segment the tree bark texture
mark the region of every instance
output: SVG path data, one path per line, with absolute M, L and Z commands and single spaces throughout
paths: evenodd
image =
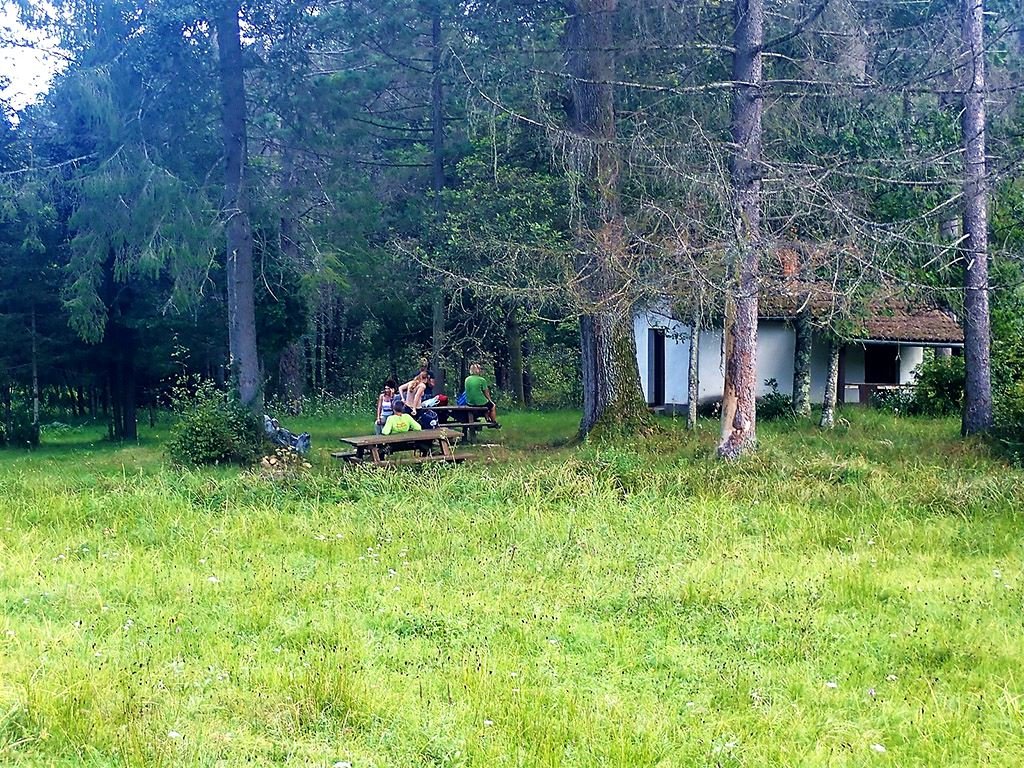
M 964 246 L 966 261 L 964 277 L 964 313 L 965 399 L 962 426 L 963 435 L 986 432 L 992 425 L 992 403 L 990 357 L 990 327 L 988 267 L 986 149 L 985 62 L 983 0 L 962 0 L 962 29 L 963 43 L 968 55 L 963 111 L 963 129 L 965 145 L 965 175 Z
M 793 400 L 794 410 L 797 416 L 806 418 L 811 416 L 811 366 L 813 346 L 813 332 L 809 310 L 805 309 L 794 320 L 795 341 L 793 392 Z
M 524 361 L 523 350 L 523 342 L 520 323 L 514 309 L 509 312 L 507 320 L 507 335 L 511 388 L 516 405 L 521 406 L 525 405 Z
M 292 341 L 282 350 L 278 362 L 278 382 L 288 410 L 291 415 L 301 414 L 305 392 L 305 346 L 301 338 Z M 283 256 L 296 266 L 300 263 L 301 253 L 296 210 L 292 201 L 296 185 L 295 180 L 293 150 L 287 147 L 283 152 L 281 187 L 288 202 L 280 218 L 279 248 Z
M 253 261 L 253 246 L 246 175 L 247 169 L 247 123 L 243 60 L 239 24 L 240 3 L 234 0 L 219 3 L 215 20 L 217 33 L 225 163 L 224 212 L 226 219 L 229 353 L 231 358 L 231 365 L 240 401 L 257 413 L 262 412 L 262 392 L 256 333 Z
M 137 346 L 136 331 L 125 326 L 118 320 L 113 320 L 108 325 L 105 340 L 110 360 L 108 370 L 109 398 L 109 421 L 108 430 L 110 438 L 119 441 L 137 439 L 137 400 L 135 370 Z
M 717 455 L 731 460 L 756 447 L 756 361 L 760 235 L 762 116 L 762 55 L 764 11 L 763 0 L 736 0 L 735 13 L 731 131 L 734 151 L 730 167 L 734 209 L 735 247 L 727 292 L 724 333 L 725 341 L 725 375 L 722 410 L 721 437 Z
M 688 362 L 688 396 L 687 429 L 692 430 L 696 429 L 699 401 L 699 356 L 700 334 L 700 314 L 695 312 L 692 317 L 690 344 Z
M 832 429 L 834 425 L 838 386 L 840 353 L 841 346 L 838 341 L 833 340 L 830 346 L 829 365 L 823 401 L 823 408 L 819 426 L 823 429 Z
M 433 202 L 432 247 L 438 249 L 441 243 L 441 229 L 444 217 L 443 194 L 445 183 L 444 153 L 445 149 L 445 125 L 442 56 L 444 42 L 441 12 L 441 3 L 436 3 L 432 15 L 432 81 L 431 86 L 432 126 L 432 182 Z M 444 377 L 443 355 L 446 331 L 445 303 L 443 288 L 439 286 L 436 290 L 432 303 L 432 345 L 430 366 L 435 374 L 435 393 L 443 392 L 445 384 Z
M 572 80 L 570 124 L 579 141 L 586 142 L 589 167 L 579 169 L 588 180 L 586 221 L 578 234 L 577 267 L 583 311 L 580 322 L 582 371 L 584 400 L 580 431 L 581 437 L 600 431 L 632 431 L 649 423 L 650 418 L 642 392 L 633 333 L 631 303 L 625 299 L 621 274 L 626 253 L 620 195 L 620 158 L 616 138 L 615 102 L 613 84 L 616 77 L 615 46 L 615 19 L 618 0 L 574 0 L 564 39 L 568 67 Z
M 31 366 L 33 409 L 33 425 L 38 428 L 40 421 L 40 398 L 38 368 L 38 347 L 37 326 L 36 309 L 34 303 L 31 309 Z

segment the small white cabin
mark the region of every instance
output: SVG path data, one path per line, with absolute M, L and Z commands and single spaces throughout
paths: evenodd
M 871 391 L 879 386 L 905 385 L 913 382 L 915 368 L 921 364 L 927 347 L 948 350 L 963 348 L 963 333 L 952 316 L 938 309 L 887 311 L 863 322 L 862 337 L 848 342 L 840 350 L 838 402 L 858 403 L 865 401 Z M 687 405 L 689 385 L 689 355 L 693 334 L 691 326 L 674 318 L 669 310 L 649 309 L 635 313 L 634 327 L 640 376 L 647 402 L 652 406 L 678 407 Z M 764 382 L 775 379 L 779 392 L 792 395 L 796 336 L 790 317 L 761 317 L 758 326 L 757 351 L 758 395 L 768 394 L 772 388 Z M 699 403 L 721 399 L 724 387 L 722 328 L 700 330 L 698 341 Z M 813 337 L 811 365 L 811 399 L 820 403 L 823 398 L 829 362 L 829 343 L 817 333 Z

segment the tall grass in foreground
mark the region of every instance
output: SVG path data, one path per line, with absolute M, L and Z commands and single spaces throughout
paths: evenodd
M 155 434 L 124 450 L 98 442 L 87 431 L 66 436 L 70 445 L 0 456 L 0 765 L 577 766 L 1018 765 L 1024 746 L 1021 567 L 1023 474 L 990 459 L 980 447 L 957 439 L 955 423 L 847 412 L 852 425 L 831 435 L 792 425 L 764 425 L 759 455 L 733 465 L 711 461 L 716 424 L 689 435 L 669 419 L 661 436 L 621 447 L 543 448 L 572 435 L 576 414 L 512 415 L 473 464 L 416 471 L 341 470 L 325 458 L 335 436 L 365 431 L 362 421 L 303 421 L 320 451 L 314 471 L 282 477 L 225 469 L 196 472 L 165 468 Z

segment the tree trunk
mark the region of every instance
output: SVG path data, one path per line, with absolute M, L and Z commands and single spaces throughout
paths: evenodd
M 624 295 L 620 266 L 625 257 L 624 225 L 620 197 L 620 161 L 617 141 L 613 85 L 616 75 L 614 30 L 617 0 L 575 0 L 564 38 L 568 66 L 572 78 L 571 125 L 579 140 L 590 144 L 589 167 L 579 169 L 588 180 L 590 205 L 586 215 L 592 231 L 579 231 L 576 269 L 580 279 L 583 314 L 580 321 L 582 370 L 584 401 L 579 436 L 584 437 L 595 431 L 631 432 L 651 424 L 640 382 L 632 320 L 632 303 Z
M 137 440 L 138 436 L 137 419 L 136 364 L 136 344 L 135 331 L 131 329 L 126 329 L 121 360 L 123 385 L 122 392 L 122 421 L 120 438 L 127 440 Z
M 963 44 L 970 57 L 967 66 L 968 81 L 964 90 L 963 127 L 965 145 L 964 224 L 966 266 L 964 278 L 964 309 L 965 399 L 962 426 L 964 436 L 986 432 L 992 426 L 992 404 L 990 358 L 990 328 L 987 231 L 988 225 L 986 163 L 985 51 L 983 29 L 984 0 L 962 0 L 962 26 Z
M 110 357 L 110 363 L 108 367 L 108 379 L 110 383 L 110 404 L 108 433 L 111 439 L 119 441 L 137 439 L 137 421 L 135 368 L 136 346 L 135 331 L 115 321 L 108 325 L 105 341 L 108 346 Z
M 13 429 L 12 398 L 12 389 L 11 384 L 7 383 L 3 388 L 4 425 L 5 427 L 5 437 L 8 443 L 12 439 Z
M 234 381 L 241 402 L 257 413 L 262 412 L 262 394 L 256 336 L 253 259 L 253 247 L 246 176 L 247 168 L 246 104 L 243 61 L 239 25 L 240 3 L 236 0 L 222 0 L 217 9 L 216 22 L 223 115 L 223 134 L 225 163 L 224 212 L 226 219 L 229 350 Z
M 512 309 L 509 314 L 507 320 L 507 330 L 508 350 L 510 366 L 511 388 L 515 404 L 520 407 L 525 405 L 525 393 L 523 343 L 521 329 L 516 311 Z
M 302 410 L 302 402 L 305 391 L 305 348 L 302 338 L 291 341 L 283 350 L 278 361 L 278 378 L 280 389 L 288 411 L 292 415 L 298 415 Z M 282 255 L 297 267 L 300 263 L 301 251 L 299 244 L 299 234 L 293 200 L 295 185 L 294 163 L 291 148 L 285 148 L 282 160 L 283 169 L 282 189 L 286 194 L 288 201 L 280 220 L 280 241 L 279 245 Z
M 443 33 L 440 3 L 435 3 L 432 17 L 432 81 L 431 86 L 432 126 L 432 172 L 431 177 L 433 197 L 434 215 L 431 237 L 433 249 L 439 249 L 442 241 L 441 232 L 444 217 L 443 194 L 445 183 L 444 151 L 445 147 L 445 128 L 443 74 L 442 69 Z M 444 391 L 443 353 L 445 341 L 445 303 L 443 290 L 440 286 L 436 289 L 432 304 L 432 343 L 430 367 L 435 373 L 435 394 Z
M 794 323 L 795 341 L 793 391 L 793 399 L 794 411 L 798 417 L 808 418 L 811 414 L 811 366 L 813 346 L 813 331 L 811 323 L 810 312 L 805 309 L 796 318 Z
M 524 405 L 528 407 L 532 406 L 533 401 L 532 392 L 532 376 L 530 367 L 531 349 L 529 340 L 524 338 L 522 343 L 523 361 L 523 387 Z
M 688 397 L 687 426 L 688 430 L 694 430 L 697 424 L 699 400 L 699 368 L 700 346 L 700 332 L 701 318 L 699 312 L 694 312 L 691 321 L 691 332 L 688 362 Z
M 122 430 L 122 413 L 120 408 L 121 398 L 120 393 L 121 389 L 120 372 L 120 367 L 116 359 L 110 362 L 108 366 L 108 383 L 110 405 L 108 425 L 108 437 L 112 440 L 119 440 Z
M 838 341 L 833 340 L 830 345 L 829 365 L 823 401 L 823 406 L 820 424 L 821 429 L 833 429 L 834 423 L 838 387 L 840 352 L 841 346 Z
M 40 400 L 38 366 L 38 343 L 37 334 L 36 311 L 34 303 L 31 310 L 31 365 L 32 387 L 33 409 L 33 422 L 34 427 L 38 428 L 40 421 Z
M 731 131 L 735 148 L 731 163 L 735 234 L 736 240 L 727 292 L 724 333 L 725 349 L 725 373 L 719 457 L 733 459 L 756 447 L 756 355 L 758 308 L 757 286 L 759 274 L 761 173 L 762 99 L 762 53 L 764 12 L 763 0 L 736 0 L 734 38 L 733 79 L 736 84 L 733 93 Z

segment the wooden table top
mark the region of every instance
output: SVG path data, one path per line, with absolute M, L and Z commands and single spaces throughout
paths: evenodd
M 388 435 L 371 435 L 340 438 L 341 441 L 358 448 L 379 445 L 385 445 L 408 442 L 417 442 L 447 439 L 451 443 L 457 442 L 461 436 L 457 431 L 445 429 L 415 431 L 411 430 L 406 432 Z
M 453 413 L 462 412 L 471 412 L 476 411 L 485 412 L 489 409 L 487 406 L 483 405 L 476 406 L 472 405 L 461 406 L 457 405 L 450 405 L 440 406 L 441 405 L 429 407 L 429 409 L 439 412 L 449 412 Z

